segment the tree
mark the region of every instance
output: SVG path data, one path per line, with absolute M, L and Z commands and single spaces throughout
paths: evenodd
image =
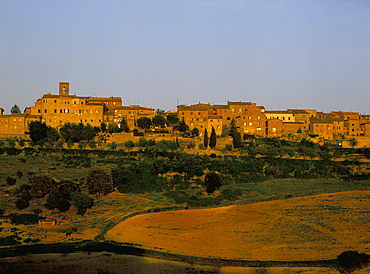
M 239 132 L 235 131 L 232 136 L 233 140 L 233 144 L 234 148 L 240 148 L 242 147 L 241 134 Z
M 179 121 L 178 127 L 177 125 L 176 129 L 181 132 L 185 132 L 189 129 L 184 120 L 184 117 L 180 123 Z
M 15 104 L 11 109 L 11 112 L 12 114 L 17 113 L 21 113 L 21 110 L 18 105 Z
M 114 191 L 113 181 L 112 176 L 103 170 L 98 168 L 98 169 L 91 170 L 87 175 L 87 179 L 86 177 L 89 193 L 94 194 L 96 193 L 105 195 Z
M 353 148 L 358 145 L 358 140 L 355 138 L 351 138 L 349 141 L 349 145 Z
M 166 124 L 166 119 L 162 116 L 164 115 L 158 114 L 156 115 L 152 118 L 152 122 L 153 126 L 164 128 Z
M 205 127 L 204 133 L 203 144 L 205 148 L 207 148 L 209 143 L 208 137 L 208 133 L 206 128 Z
M 44 205 L 47 209 L 52 210 L 54 210 L 57 206 L 58 201 L 61 199 L 62 199 L 62 194 L 56 189 L 54 189 L 48 196 Z
M 208 173 L 207 173 L 205 177 L 204 183 L 206 187 L 206 191 L 209 195 L 213 194 L 214 191 L 222 186 L 222 179 L 220 175 L 212 171 Z
M 178 125 L 179 120 L 178 115 L 175 113 L 171 113 L 167 115 L 166 120 L 167 125 L 172 126 L 176 125 L 177 123 Z
M 92 149 L 96 148 L 96 142 L 92 139 L 91 138 L 88 142 L 88 146 Z
M 29 206 L 29 202 L 21 197 L 19 197 L 15 202 L 15 206 L 19 209 L 21 210 L 28 207 Z
M 47 138 L 47 133 L 48 127 L 46 124 L 39 121 L 31 121 L 29 125 L 29 127 L 30 137 L 33 142 L 37 142 L 46 138 Z
M 144 129 L 149 129 L 152 123 L 151 119 L 147 117 L 141 117 L 136 120 L 136 124 L 137 124 L 139 128 Z
M 130 129 L 128 124 L 125 118 L 123 116 L 120 122 L 120 127 L 122 131 L 122 132 L 126 132 L 126 133 L 130 132 Z
M 103 122 L 100 124 L 101 132 L 103 132 L 103 133 L 107 131 L 107 126 L 105 122 Z
M 59 133 L 58 133 L 57 129 L 54 128 L 49 126 L 47 129 L 46 134 L 46 138 L 47 136 L 48 141 L 58 141 L 60 137 Z
M 225 137 L 229 135 L 229 129 L 227 125 L 223 125 L 222 128 L 222 130 L 221 137 Z
M 165 114 L 165 110 L 161 109 L 158 108 L 155 112 L 157 114 Z
M 86 211 L 87 208 L 91 208 L 93 204 L 93 200 L 88 196 L 85 194 L 81 192 L 72 192 L 71 195 L 72 204 L 77 208 L 77 213 L 81 215 L 84 215 Z
M 211 149 L 214 149 L 216 146 L 216 141 L 217 143 L 216 137 L 216 133 L 214 128 L 212 125 L 212 129 L 210 137 L 209 145 Z
M 30 178 L 31 189 L 29 191 L 32 197 L 37 198 L 43 198 L 46 194 L 50 193 L 51 189 L 55 186 L 55 181 L 49 177 L 45 175 L 34 175 L 34 176 Z
M 62 180 L 59 182 L 58 189 L 59 192 L 62 196 L 62 198 L 70 201 L 71 199 L 71 193 L 76 192 L 76 191 L 79 192 L 80 190 L 79 185 L 70 180 Z
M 96 133 L 94 129 L 91 125 L 87 124 L 85 127 L 85 125 L 81 123 L 77 124 L 73 123 L 65 123 L 60 129 L 60 133 L 63 139 L 66 140 L 71 140 L 76 143 L 82 140 L 86 140 L 87 141 L 92 139 L 95 137 Z
M 6 179 L 7 185 L 11 186 L 14 185 L 15 185 L 15 184 L 17 180 L 17 179 L 11 176 L 7 176 Z
M 108 133 L 118 133 L 122 131 L 120 127 L 116 124 L 112 123 L 109 123 L 108 126 Z
M 195 136 L 199 136 L 199 129 L 197 128 L 193 128 L 193 130 L 191 132 L 192 135 Z
M 131 140 L 129 140 L 125 142 L 124 145 L 128 150 L 131 150 L 135 145 L 133 141 Z
M 232 119 L 230 123 L 229 133 L 230 134 L 228 135 L 233 137 L 234 135 L 237 131 L 237 129 L 235 119 Z
M 113 143 L 109 143 L 108 146 L 111 150 L 116 150 L 117 148 L 117 143 L 115 142 L 111 142 Z

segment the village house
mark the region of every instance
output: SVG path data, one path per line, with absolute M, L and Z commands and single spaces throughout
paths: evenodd
M 229 101 L 224 105 L 215 105 L 199 103 L 192 105 L 178 105 L 177 110 L 166 113 L 177 113 L 180 121 L 184 121 L 191 130 L 197 128 L 202 137 L 206 128 L 209 135 L 213 126 L 218 136 L 222 135 L 230 126 L 233 119 L 237 129 L 241 134 L 253 135 L 262 137 L 267 136 L 278 136 L 291 133 L 314 134 L 329 139 L 357 136 L 370 137 L 370 115 L 362 115 L 357 112 L 349 112 L 335 111 L 328 113 L 307 109 L 291 109 L 275 111 L 266 111 L 264 107 L 251 102 Z M 52 127 L 58 129 L 67 123 L 81 123 L 99 127 L 102 123 L 119 125 L 124 118 L 131 130 L 137 128 L 136 121 L 142 117 L 153 118 L 156 114 L 153 108 L 144 107 L 137 105 L 123 106 L 121 97 L 107 97 L 103 98 L 71 95 L 69 82 L 59 82 L 59 94 L 45 94 L 35 102 L 34 106 L 26 108 L 23 114 L 17 113 L 4 115 L 4 110 L 0 107 L 0 135 L 7 136 L 22 136 L 28 131 L 28 126 L 31 121 L 41 121 Z

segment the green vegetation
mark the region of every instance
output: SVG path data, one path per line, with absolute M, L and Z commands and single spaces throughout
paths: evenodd
M 220 155 L 215 149 L 210 155 L 198 155 L 185 153 L 183 149 L 189 144 L 195 142 L 182 143 L 178 141 L 156 141 L 143 138 L 135 142 L 129 141 L 111 150 L 96 148 L 66 149 L 67 143 L 46 141 L 43 145 L 37 144 L 30 146 L 9 146 L 7 141 L 0 146 L 0 183 L 0 194 L 5 198 L 0 200 L 0 208 L 9 216 L 14 213 L 31 214 L 38 216 L 41 212 L 45 216 L 63 220 L 71 213 L 78 217 L 69 223 L 73 227 L 97 229 L 102 240 L 105 231 L 124 219 L 135 214 L 179 208 L 192 208 L 241 204 L 334 192 L 370 189 L 369 170 L 366 160 L 370 157 L 370 148 L 344 149 L 331 146 L 319 146 L 306 139 L 294 142 L 272 138 L 259 139 L 251 138 L 245 139 L 238 153 L 229 148 L 232 153 Z M 218 189 L 217 184 L 212 188 L 205 187 L 205 179 L 209 173 L 219 175 L 218 182 L 222 182 L 222 188 Z M 50 143 L 61 145 L 47 145 Z

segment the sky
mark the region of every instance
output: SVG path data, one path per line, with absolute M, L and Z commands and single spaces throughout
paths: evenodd
M 61 1 L 39 0 L 0 0 L 0 106 L 7 114 L 15 103 L 23 110 L 47 93 L 58 94 L 59 81 L 70 82 L 70 93 L 80 96 L 121 97 L 124 105 L 137 104 L 155 109 L 172 110 L 179 104 L 189 105 L 198 103 L 225 104 L 229 101 L 255 102 L 269 110 L 283 110 L 291 108 L 314 109 L 321 111 L 353 111 L 370 115 L 370 0 L 109 0 L 105 1 L 85 0 L 65 0 Z

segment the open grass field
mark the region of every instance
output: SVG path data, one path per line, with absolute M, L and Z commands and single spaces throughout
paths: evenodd
M 289 261 L 334 259 L 340 253 L 347 250 L 356 250 L 360 252 L 370 252 L 370 191 L 352 191 L 330 194 L 324 194 L 277 201 L 262 202 L 245 205 L 237 205 L 212 209 L 202 209 L 155 213 L 136 216 L 122 222 L 107 233 L 106 238 L 111 240 L 134 243 L 146 248 L 172 253 L 204 257 L 211 257 L 232 259 L 272 261 Z

